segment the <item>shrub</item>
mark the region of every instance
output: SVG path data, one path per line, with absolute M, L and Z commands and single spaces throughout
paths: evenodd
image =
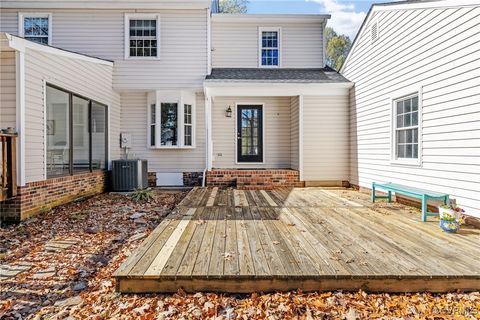
M 154 198 L 154 194 L 153 190 L 149 188 L 144 188 L 146 189 L 136 189 L 131 195 L 131 199 L 136 202 L 147 201 L 153 200 Z

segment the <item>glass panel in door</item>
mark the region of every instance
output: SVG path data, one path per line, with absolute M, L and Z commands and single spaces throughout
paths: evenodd
M 263 111 L 262 106 L 258 105 L 252 106 L 246 106 L 242 105 L 237 107 L 237 162 L 263 162 Z

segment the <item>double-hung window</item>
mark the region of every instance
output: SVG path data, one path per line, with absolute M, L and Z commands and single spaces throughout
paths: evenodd
M 193 127 L 192 116 L 192 105 L 190 104 L 184 104 L 184 145 L 187 146 L 192 146 L 192 138 L 193 130 L 192 125 Z
M 281 32 L 280 28 L 259 28 L 259 45 L 260 49 L 259 56 L 259 65 L 262 67 L 280 67 L 280 58 L 281 36 Z
M 156 128 L 157 124 L 156 113 L 156 106 L 155 104 L 151 104 L 150 107 L 150 132 L 149 130 L 150 138 L 150 146 L 155 146 L 156 144 Z
M 420 113 L 419 102 L 419 95 L 417 94 L 412 95 L 397 99 L 393 101 L 393 107 L 394 117 L 393 121 L 394 127 L 394 135 L 393 139 L 394 143 L 394 161 L 409 163 L 418 163 L 420 151 L 419 148 L 419 133 L 420 129 L 419 124 L 419 117 Z
M 159 58 L 159 17 L 156 15 L 133 15 L 125 15 L 125 58 Z
M 39 43 L 47 45 L 51 45 L 51 24 L 51 13 L 19 13 L 19 32 L 21 36 L 28 40 Z

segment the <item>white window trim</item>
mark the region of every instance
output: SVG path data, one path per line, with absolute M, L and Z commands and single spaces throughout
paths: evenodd
M 422 167 L 422 157 L 423 151 L 422 123 L 423 95 L 422 86 L 419 87 L 410 87 L 394 92 L 390 99 L 391 123 L 391 129 L 390 133 L 391 143 L 391 165 L 412 166 Z M 404 99 L 413 96 L 418 96 L 418 159 L 411 159 L 403 158 L 397 159 L 396 156 L 396 101 Z
M 261 68 L 278 68 L 282 67 L 282 28 L 280 27 L 259 27 L 258 30 L 258 67 Z M 262 65 L 262 32 L 277 32 L 278 34 L 278 65 Z
M 186 101 L 183 99 L 178 100 L 172 99 L 167 99 L 149 103 L 147 107 L 148 116 L 147 123 L 147 147 L 150 149 L 196 149 L 196 106 L 195 101 Z M 167 146 L 161 145 L 161 103 L 177 103 L 177 146 Z M 184 136 L 184 104 L 189 104 L 192 108 L 192 145 L 190 146 L 185 145 Z M 150 114 L 151 116 L 151 105 L 155 103 L 156 112 L 155 145 L 151 145 L 151 140 L 150 129 L 152 124 Z
M 19 12 L 18 15 L 18 24 L 19 36 L 23 38 L 25 37 L 24 31 L 24 19 L 27 18 L 48 18 L 48 45 L 52 45 L 52 13 L 44 12 L 38 13 L 40 12 Z
M 266 141 L 265 130 L 265 120 L 266 116 L 265 107 L 265 103 L 261 102 L 236 102 L 235 105 L 235 111 L 234 109 L 235 114 L 233 118 L 235 122 L 235 131 L 234 135 L 235 139 L 235 165 L 239 166 L 246 165 L 257 165 L 266 163 L 266 150 L 265 146 L 267 145 Z M 238 129 L 238 118 L 237 120 L 238 112 L 238 106 L 261 106 L 262 108 L 262 162 L 238 162 L 238 141 L 237 137 Z
M 194 117 L 194 108 L 193 103 L 188 103 L 184 101 L 181 105 L 182 113 L 182 139 L 182 143 L 184 148 L 192 148 L 194 145 Z M 185 145 L 185 126 L 191 126 L 191 145 Z M 190 108 L 191 122 L 188 124 L 185 123 L 185 105 L 190 105 L 191 109 Z
M 160 40 L 160 21 L 161 23 L 160 15 L 156 14 L 128 14 L 126 13 L 124 17 L 124 58 L 130 60 L 155 60 L 160 59 L 160 47 L 161 49 Z M 157 52 L 157 56 L 144 57 L 130 56 L 130 37 L 129 22 L 131 19 L 136 20 L 148 19 L 152 20 L 156 20 L 156 30 Z
M 148 147 L 150 148 L 154 148 L 158 140 L 157 134 L 158 134 L 157 128 L 158 126 L 158 119 L 156 101 L 152 101 L 154 102 L 149 103 L 147 109 L 148 113 L 147 114 L 148 130 L 147 133 Z M 154 130 L 155 138 L 155 145 L 150 144 L 152 143 L 151 134 L 151 129 L 152 125 L 155 125 L 155 132 Z M 156 106 L 155 107 L 155 123 L 153 123 L 151 118 L 152 105 Z

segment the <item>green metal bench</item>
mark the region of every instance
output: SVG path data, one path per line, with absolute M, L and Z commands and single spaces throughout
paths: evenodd
M 427 221 L 427 216 L 438 216 L 438 213 L 428 212 L 427 208 L 427 204 L 428 200 L 442 200 L 446 205 L 449 200 L 449 195 L 445 194 L 417 188 L 392 183 L 380 184 L 373 182 L 372 185 L 372 191 L 371 198 L 373 203 L 377 199 L 388 199 L 388 202 L 392 202 L 391 201 L 392 192 L 405 195 L 411 197 L 422 200 L 422 220 L 423 222 Z M 376 196 L 376 189 L 387 191 L 387 196 Z

